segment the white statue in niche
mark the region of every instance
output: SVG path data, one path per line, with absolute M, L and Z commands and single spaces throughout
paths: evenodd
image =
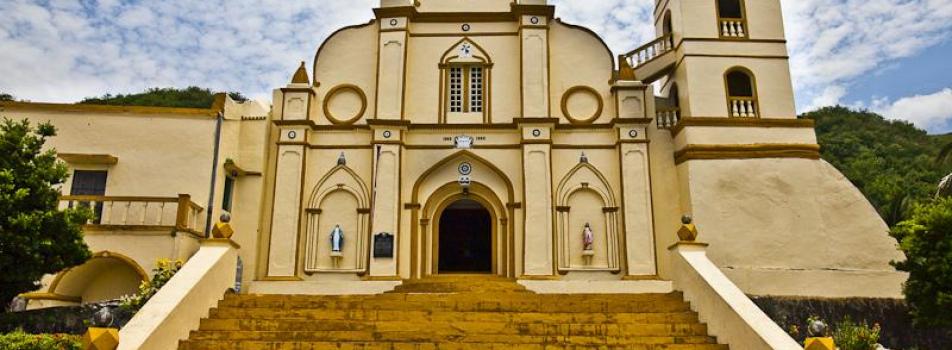
M 332 231 L 330 235 L 331 249 L 332 253 L 339 253 L 342 251 L 342 247 L 344 243 L 344 235 L 343 231 L 339 225 L 335 225 L 335 227 Z

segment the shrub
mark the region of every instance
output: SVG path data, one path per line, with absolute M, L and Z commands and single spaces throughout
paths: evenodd
M 144 281 L 140 284 L 138 292 L 135 295 L 123 297 L 119 307 L 133 312 L 138 311 L 153 296 L 180 270 L 183 265 L 182 260 L 161 259 L 157 261 L 156 268 L 152 270 L 154 274 L 151 281 Z
M 58 334 L 29 334 L 19 330 L 6 334 L 0 334 L 0 349 L 13 350 L 82 350 L 81 338 L 77 336 Z
M 952 197 L 936 198 L 933 202 L 917 206 L 911 218 L 894 227 L 891 233 L 899 242 L 900 248 L 908 257 L 905 261 L 893 263 L 898 270 L 909 272 L 909 278 L 903 288 L 915 322 L 920 325 L 947 327 L 952 326 L 952 288 Z
M 876 350 L 879 341 L 881 329 L 877 323 L 870 327 L 865 323 L 855 323 L 847 318 L 836 324 L 835 329 L 832 334 L 836 344 L 840 350 Z

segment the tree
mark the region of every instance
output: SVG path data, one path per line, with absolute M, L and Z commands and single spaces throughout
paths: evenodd
M 55 187 L 64 183 L 68 176 L 67 165 L 57 160 L 55 150 L 41 150 L 48 138 L 56 135 L 56 129 L 50 123 L 40 123 L 34 128 L 28 120 L 16 121 L 4 118 L 0 126 L 0 272 L 0 300 L 4 305 L 17 295 L 37 289 L 42 276 L 81 264 L 89 259 L 91 255 L 83 239 L 81 227 L 91 216 L 91 210 L 82 208 L 58 210 L 60 191 Z
M 919 205 L 914 210 L 910 219 L 899 224 L 890 232 L 900 243 L 900 248 L 907 256 L 907 260 L 892 263 L 898 270 L 908 272 L 910 276 L 903 288 L 906 298 L 916 323 L 927 326 L 952 327 L 952 285 L 952 198 L 940 197 L 931 202 Z
M 0 102 L 5 101 L 14 101 L 15 99 L 15 97 L 10 94 L 6 93 L 0 92 Z
M 215 93 L 208 89 L 191 86 L 185 89 L 169 88 L 151 88 L 142 93 L 113 95 L 107 94 L 100 97 L 93 97 L 82 100 L 79 104 L 108 105 L 135 106 L 170 107 L 193 108 L 209 108 L 213 105 L 215 98 Z M 241 102 L 247 101 L 247 98 L 240 93 L 236 92 L 230 92 L 229 95 L 234 100 Z

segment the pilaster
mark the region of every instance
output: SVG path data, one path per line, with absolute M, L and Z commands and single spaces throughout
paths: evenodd
M 271 217 L 271 229 L 266 279 L 297 279 L 297 270 L 298 240 L 300 229 L 302 194 L 305 171 L 308 128 L 303 126 L 288 126 L 279 128 L 273 202 Z
M 520 32 L 521 62 L 522 66 L 521 73 L 522 117 L 534 118 L 551 116 L 551 104 L 549 90 L 549 60 L 548 23 L 550 18 L 540 14 L 526 14 L 519 17 L 520 25 Z
M 373 201 L 371 229 L 372 236 L 371 242 L 372 252 L 378 234 L 385 233 L 393 235 L 394 243 L 392 257 L 376 257 L 372 254 L 370 258 L 370 278 L 393 277 L 398 276 L 398 261 L 403 258 L 399 255 L 405 245 L 409 246 L 410 240 L 404 238 L 399 230 L 400 212 L 401 182 L 402 168 L 403 138 L 406 131 L 406 124 L 398 122 L 378 122 L 370 121 L 374 136 L 373 143 L 373 182 L 372 187 Z
M 554 260 L 554 229 L 551 150 L 552 136 L 553 129 L 557 123 L 557 119 L 551 118 L 522 118 L 515 121 L 519 124 L 522 137 L 524 196 L 525 219 L 524 224 L 524 261 L 523 274 L 527 276 L 551 276 L 556 274 Z
M 395 15 L 393 16 L 385 16 L 378 18 L 379 27 L 379 45 L 378 49 L 376 119 L 397 120 L 404 119 L 404 99 L 406 83 L 406 67 L 409 17 L 405 15 Z

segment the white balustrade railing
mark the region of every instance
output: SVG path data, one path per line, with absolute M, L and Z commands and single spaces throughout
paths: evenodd
M 721 35 L 722 37 L 737 38 L 743 38 L 747 37 L 746 24 L 744 19 L 724 18 L 720 19 Z
M 631 68 L 636 68 L 674 49 L 673 37 L 669 33 L 649 43 L 627 53 L 622 55 L 627 61 Z
M 677 125 L 680 120 L 681 115 L 680 108 L 676 107 L 670 107 L 666 108 L 662 108 L 657 110 L 656 115 L 656 120 L 658 129 L 670 129 Z
M 739 118 L 754 118 L 759 117 L 759 112 L 757 109 L 757 104 L 755 99 L 747 97 L 729 97 L 728 101 L 730 117 Z
M 180 195 L 176 197 L 136 197 L 71 195 L 60 197 L 60 209 L 70 208 L 83 206 L 92 209 L 94 216 L 87 224 L 97 226 L 150 227 L 172 228 L 182 231 L 188 231 L 197 234 L 203 230 L 204 220 L 202 213 L 205 209 L 191 201 L 190 195 Z

